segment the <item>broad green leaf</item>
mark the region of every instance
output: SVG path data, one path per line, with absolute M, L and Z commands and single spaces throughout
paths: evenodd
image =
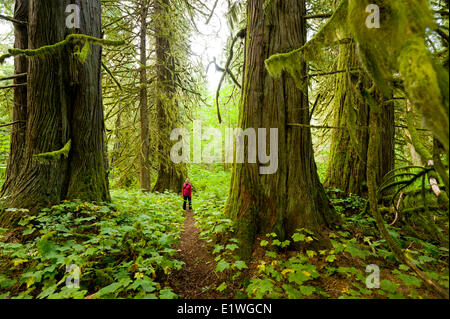
M 316 288 L 312 286 L 308 286 L 302 285 L 301 287 L 300 285 L 300 290 L 303 295 L 310 296 L 316 289 Z
M 248 268 L 245 262 L 241 260 L 237 260 L 239 261 L 235 261 L 234 266 L 238 269 L 240 270 Z
M 162 299 L 177 299 L 178 297 L 178 295 L 173 292 L 170 288 L 166 288 L 162 290 L 160 290 L 160 294 L 159 298 Z
M 216 267 L 216 272 L 222 272 L 227 269 L 230 268 L 231 264 L 222 259 L 222 260 L 219 261 Z
M 222 282 L 222 284 L 217 287 L 216 290 L 220 292 L 223 292 L 227 287 L 227 286 L 226 282 Z

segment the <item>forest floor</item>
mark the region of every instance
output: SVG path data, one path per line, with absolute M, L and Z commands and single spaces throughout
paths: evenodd
M 99 205 L 80 201 L 68 201 L 42 210 L 36 215 L 24 216 L 13 230 L 0 228 L 0 299 L 38 298 L 61 299 L 102 298 L 171 299 L 179 298 L 192 299 L 323 299 L 432 299 L 440 297 L 428 288 L 412 269 L 397 262 L 375 227 L 373 218 L 364 212 L 366 202 L 361 198 L 329 195 L 333 204 L 340 213 L 344 223 L 328 234 L 333 248 L 321 250 L 313 246 L 315 239 L 314 233 L 304 228 L 298 230 L 291 238 L 293 242 L 301 242 L 304 248 L 296 249 L 289 248 L 290 240 L 282 241 L 273 233 L 258 236 L 252 257 L 244 261 L 238 256 L 239 240 L 235 238 L 233 223 L 224 212 L 226 188 L 228 183 L 215 183 L 213 191 L 204 184 L 205 191 L 197 193 L 196 211 L 183 212 L 178 194 L 144 194 L 138 190 L 112 190 L 113 203 Z M 428 240 L 425 233 L 419 234 L 423 239 L 410 236 L 400 221 L 389 229 L 411 258 L 427 275 L 444 288 L 448 289 L 448 247 Z M 69 262 L 81 269 L 80 288 L 70 288 L 64 285 L 69 275 L 66 268 Z M 378 288 L 367 287 L 367 265 L 375 265 L 379 267 Z M 448 237 L 448 214 L 438 211 L 435 215 L 444 235 Z
M 177 252 L 174 257 L 184 263 L 183 267 L 178 271 L 174 272 L 168 279 L 168 283 L 176 294 L 185 299 L 229 299 L 236 298 L 236 294 L 242 287 L 236 282 L 231 282 L 224 273 L 216 272 L 217 263 L 210 246 L 206 240 L 200 238 L 201 231 L 192 211 L 187 211 L 179 242 L 174 248 Z M 409 287 L 395 284 L 396 278 L 392 271 L 396 267 L 392 262 L 388 262 L 382 258 L 369 258 L 365 261 L 358 257 L 345 254 L 339 254 L 336 259 L 335 266 L 345 271 L 358 269 L 360 274 L 364 274 L 367 263 L 379 265 L 382 269 L 381 276 L 387 284 L 392 282 L 398 290 L 406 296 L 411 293 Z M 373 294 L 368 290 L 361 288 L 368 294 L 361 294 L 352 289 L 352 282 L 357 279 L 350 280 L 348 274 L 344 276 L 321 276 L 309 282 L 311 286 L 326 293 L 328 298 L 335 299 L 340 297 L 344 292 L 355 293 L 355 298 L 387 298 L 383 295 Z M 253 255 L 253 260 L 248 263 L 248 267 L 239 278 L 249 277 L 254 279 L 258 277 L 260 264 L 265 265 L 271 264 L 271 260 L 265 256 L 265 250 L 259 247 Z M 329 269 L 333 271 L 337 269 L 332 267 L 319 256 L 309 258 L 310 265 L 321 272 Z M 417 288 L 417 298 L 436 298 L 440 297 L 423 287 Z M 219 292 L 216 288 L 224 281 L 228 283 L 228 290 Z M 289 251 L 278 255 L 279 260 L 289 260 Z M 316 296 L 302 296 L 301 299 L 320 298 L 317 294 Z M 398 295 L 391 294 L 393 298 L 403 298 L 402 294 Z M 365 278 L 361 279 L 364 283 Z
M 193 216 L 195 211 L 188 211 L 185 216 L 185 221 L 179 244 L 175 248 L 177 251 L 175 258 L 185 263 L 182 269 L 174 274 L 169 281 L 174 292 L 186 299 L 210 299 L 218 297 L 214 289 L 220 281 L 219 276 L 215 273 L 216 263 L 208 248 L 205 241 L 199 238 L 199 229 Z

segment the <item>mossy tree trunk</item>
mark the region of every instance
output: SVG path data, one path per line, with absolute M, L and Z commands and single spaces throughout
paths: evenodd
M 18 175 L 24 155 L 26 130 L 27 108 L 27 89 L 25 85 L 14 89 L 13 121 L 18 123 L 12 127 L 11 134 L 10 152 L 3 189 L 10 187 L 16 182 L 16 176 Z M 15 42 L 14 47 L 20 49 L 24 49 L 28 48 L 28 31 L 26 25 L 14 24 L 14 28 Z M 16 0 L 14 11 L 14 19 L 21 21 L 28 21 L 28 14 L 29 0 Z M 19 56 L 14 58 L 14 66 L 15 74 L 22 74 L 27 72 L 27 57 Z M 16 84 L 26 83 L 27 77 L 22 77 L 15 80 Z
M 361 195 L 363 191 L 363 186 L 366 181 L 366 167 L 368 140 L 368 134 L 369 108 L 366 102 L 358 98 L 355 92 L 357 90 L 358 80 L 363 81 L 359 84 L 367 86 L 367 80 L 349 70 L 359 67 L 358 60 L 354 43 L 340 44 L 340 49 L 337 66 L 338 71 L 348 69 L 349 73 L 339 73 L 336 77 L 334 97 L 334 126 L 341 128 L 333 131 L 330 156 L 327 172 L 326 180 L 324 184 L 326 187 L 342 189 L 347 194 L 352 193 Z
M 304 20 L 305 8 L 305 0 L 273 0 L 265 12 L 262 0 L 249 0 L 247 4 L 247 15 L 248 19 L 245 58 L 245 66 L 239 120 L 239 125 L 242 129 L 253 128 L 278 128 L 279 163 L 277 173 L 270 175 L 259 175 L 259 164 L 234 164 L 231 185 L 230 195 L 226 208 L 227 213 L 235 222 L 236 235 L 240 239 L 241 255 L 247 257 L 253 252 L 256 237 L 274 231 L 282 241 L 286 239 L 302 226 L 314 231 L 320 239 L 323 230 L 337 220 L 334 210 L 330 206 L 323 187 L 319 180 L 313 154 L 310 128 L 290 127 L 286 123 L 298 123 L 309 124 L 309 115 L 307 95 L 298 90 L 293 79 L 285 72 L 280 79 L 272 78 L 265 68 L 264 61 L 275 53 L 286 52 L 304 45 L 306 38 L 306 33 Z
M 140 131 L 141 145 L 140 152 L 140 184 L 142 192 L 150 192 L 150 144 L 149 121 L 148 106 L 147 85 L 147 72 L 146 68 L 147 64 L 147 43 L 146 39 L 147 35 L 147 25 L 148 5 L 147 0 L 141 0 L 141 9 L 140 21 L 141 25 L 140 30 L 140 63 L 141 65 L 140 76 Z
M 174 192 L 180 192 L 186 172 L 186 170 L 183 164 L 174 164 L 170 158 L 170 133 L 180 120 L 180 114 L 175 96 L 176 92 L 175 81 L 175 59 L 171 52 L 171 30 L 170 19 L 168 10 L 171 4 L 169 0 L 155 0 L 154 7 L 155 41 L 157 80 L 157 93 L 156 107 L 158 131 L 158 176 L 153 191 L 162 192 L 166 190 Z
M 58 203 L 64 199 L 80 199 L 88 201 L 106 201 L 110 200 L 104 157 L 104 121 L 101 94 L 101 47 L 91 44 L 91 52 L 83 64 L 73 54 L 73 44 L 62 49 L 40 56 L 28 57 L 28 68 L 26 118 L 26 132 L 24 141 L 12 140 L 11 148 L 15 149 L 24 148 L 24 153 L 19 165 L 21 169 L 9 178 L 15 179 L 15 183 L 5 184 L 2 191 L 7 206 L 34 209 Z M 42 0 L 29 2 L 28 33 L 28 49 L 36 49 L 48 45 L 52 45 L 65 39 L 68 34 L 76 31 L 66 29 L 66 8 L 72 1 L 64 1 Z M 100 0 L 80 0 L 81 28 L 76 30 L 80 33 L 101 38 L 101 11 Z M 70 140 L 71 145 L 67 158 L 59 155 L 44 161 L 37 159 L 36 155 L 63 149 Z
M 330 156 L 325 184 L 326 187 L 342 189 L 347 195 L 351 193 L 361 195 L 367 192 L 366 168 L 369 137 L 368 131 L 369 127 L 370 109 L 368 104 L 359 92 L 370 88 L 371 82 L 364 72 L 355 73 L 341 73 L 336 76 L 334 107 L 334 126 L 340 128 L 333 132 Z M 393 103 L 382 105 L 386 99 L 380 99 L 379 103 L 383 110 L 380 115 L 380 150 L 383 160 L 377 168 L 377 182 L 379 183 L 384 175 L 394 168 L 394 140 L 395 128 Z M 340 45 L 340 51 L 337 66 L 338 70 L 361 68 L 356 51 L 354 42 Z
M 382 110 L 381 114 L 379 116 L 381 120 L 381 124 L 378 132 L 380 135 L 380 151 L 378 154 L 380 161 L 379 169 L 375 172 L 377 177 L 377 185 L 380 186 L 384 177 L 387 173 L 395 168 L 395 119 L 393 97 L 392 91 L 388 97 L 379 94 L 379 104 Z
M 418 268 L 411 258 L 406 256 L 397 240 L 392 237 L 378 207 L 379 198 L 378 189 L 379 184 L 378 179 L 378 168 L 383 165 L 383 159 L 381 154 L 383 154 L 380 131 L 384 131 L 384 125 L 385 117 L 382 113 L 383 109 L 378 107 L 371 107 L 371 111 L 369 129 L 369 142 L 367 166 L 367 176 L 369 204 L 370 211 L 374 219 L 378 229 L 395 257 L 399 263 L 404 263 L 414 270 L 417 274 L 427 285 L 438 293 L 442 297 L 448 299 L 448 290 L 443 289 Z M 375 95 L 377 100 L 382 100 L 380 91 L 376 90 Z

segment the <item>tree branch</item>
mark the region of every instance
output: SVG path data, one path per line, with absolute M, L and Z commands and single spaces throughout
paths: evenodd
M 28 85 L 26 84 L 28 83 L 19 83 L 21 84 L 17 84 L 5 86 L 1 86 L 0 89 L 1 90 L 6 89 L 19 87 Z
M 27 75 L 27 73 L 20 73 L 22 74 L 17 74 L 13 76 L 8 77 L 0 78 L 0 81 L 3 81 L 10 80 L 22 77 Z
M 27 24 L 27 22 L 18 20 L 11 17 L 8 17 L 0 14 L 0 19 L 15 23 L 17 24 L 26 26 Z
M 303 16 L 304 19 L 308 19 L 325 18 L 329 18 L 333 15 L 330 13 L 325 13 L 323 14 L 307 15 Z
M 216 7 L 218 3 L 218 0 L 216 0 L 213 7 L 207 20 L 205 24 L 208 25 L 214 13 Z
M 311 121 L 316 107 L 321 96 L 320 92 L 317 96 L 311 112 L 310 117 L 310 121 Z
M 107 73 L 112 79 L 115 84 L 117 85 L 120 90 L 122 90 L 122 86 L 121 85 L 109 69 L 102 60 L 101 64 L 104 69 Z
M 240 88 L 241 88 L 241 86 L 233 75 L 229 69 L 229 67 L 233 58 L 234 51 L 233 53 L 234 46 L 238 38 L 244 38 L 246 35 L 246 29 L 241 29 L 243 30 L 239 31 L 233 39 L 230 50 L 230 54 L 228 58 L 224 69 L 225 69 L 220 80 L 216 93 L 216 99 L 217 111 L 219 123 L 223 122 L 222 121 L 221 117 L 220 112 L 219 100 L 221 87 L 227 73 L 231 75 L 230 76 L 235 84 Z
M 347 72 L 348 71 L 352 73 L 356 73 L 362 70 L 359 68 L 350 68 L 352 69 L 339 70 L 328 72 L 317 73 L 309 74 L 303 77 L 305 78 L 309 78 L 313 77 L 330 75 Z
M 293 126 L 302 128 L 321 129 L 349 129 L 345 126 L 337 126 L 317 125 L 313 125 L 297 123 L 289 123 L 286 125 L 291 126 Z M 355 129 L 360 130 L 365 130 L 369 129 L 369 126 L 364 126 L 360 125 L 362 126 L 356 126 Z M 428 132 L 431 130 L 418 128 L 415 130 Z M 406 126 L 402 125 L 395 125 L 396 128 L 407 128 Z
M 20 120 L 18 121 L 17 121 L 5 124 L 0 125 L 0 128 L 14 125 L 17 124 L 24 123 L 27 121 Z

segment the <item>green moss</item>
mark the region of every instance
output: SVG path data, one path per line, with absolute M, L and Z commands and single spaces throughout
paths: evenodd
M 74 54 L 82 64 L 86 61 L 88 57 L 91 52 L 90 43 L 87 41 L 86 41 L 83 47 L 80 51 L 75 52 Z
M 0 209 L 0 227 L 7 228 L 12 228 L 16 227 L 21 218 L 30 213 L 29 210 L 25 209 L 10 208 L 6 209 L 2 208 L 4 209 Z
M 407 122 L 408 130 L 411 136 L 411 142 L 413 145 L 415 149 L 420 156 L 423 163 L 425 163 L 432 158 L 432 154 L 428 150 L 423 144 L 417 131 L 415 125 L 414 116 L 413 118 L 413 113 L 407 110 L 405 118 L 406 117 Z
M 78 44 L 85 41 L 85 45 L 83 49 L 79 54 L 79 57 L 85 60 L 91 49 L 85 46 L 91 44 L 95 44 L 103 46 L 119 46 L 125 44 L 124 40 L 120 41 L 116 41 L 101 39 L 86 35 L 82 34 L 69 34 L 65 40 L 59 42 L 52 45 L 48 45 L 37 49 L 9 49 L 8 51 L 10 56 L 14 56 L 23 55 L 30 57 L 40 56 L 49 54 L 53 54 L 58 52 L 68 44 Z
M 4 62 L 7 58 L 11 57 L 11 54 L 3 54 L 5 55 L 1 55 L 0 58 L 0 65 L 4 63 Z
M 60 159 L 61 156 L 64 156 L 66 158 L 68 157 L 71 147 L 71 140 L 69 140 L 62 149 L 55 151 L 34 155 L 39 161 L 44 162 L 51 162 Z
M 321 58 L 322 49 L 351 35 L 357 44 L 358 55 L 361 63 L 367 73 L 385 97 L 389 97 L 392 93 L 394 75 L 400 73 L 408 97 L 412 102 L 424 115 L 426 123 L 447 151 L 449 150 L 449 81 L 448 70 L 444 69 L 430 54 L 425 42 L 426 31 L 434 29 L 435 24 L 428 0 L 413 0 L 409 1 L 395 0 L 376 1 L 380 11 L 381 28 L 366 28 L 366 20 L 368 16 L 366 9 L 368 5 L 372 4 L 373 0 L 343 0 L 329 20 L 310 41 L 300 48 L 287 53 L 275 54 L 265 61 L 266 67 L 272 77 L 280 77 L 283 71 L 287 71 L 295 79 L 297 87 L 305 89 L 308 81 L 304 76 L 304 61 L 313 61 Z
M 36 49 L 10 49 L 7 51 L 11 54 L 9 55 L 15 56 L 24 55 L 29 57 L 40 56 L 48 54 L 52 54 L 57 52 L 61 49 L 67 44 L 67 40 L 64 40 L 53 45 L 49 45 Z
M 397 71 L 398 62 L 397 60 L 407 40 L 415 35 L 423 38 L 427 28 L 433 27 L 434 23 L 432 14 L 429 8 L 428 0 L 418 0 L 404 1 L 398 0 L 378 1 L 377 4 L 380 8 L 380 28 L 369 28 L 365 27 L 367 14 L 363 14 L 367 6 L 374 2 L 371 0 L 350 0 L 347 20 L 350 30 L 358 44 L 359 53 L 364 67 L 380 89 L 387 97 L 393 74 Z
M 283 71 L 287 71 L 294 79 L 298 88 L 303 89 L 305 85 L 305 81 L 303 81 L 304 68 L 304 62 L 302 54 L 302 49 L 298 49 L 287 53 L 274 55 L 265 61 L 266 67 L 268 71 L 271 76 L 276 78 L 280 77 Z
M 432 58 L 427 49 L 423 38 L 416 37 L 406 41 L 399 57 L 399 68 L 404 80 L 404 85 L 405 89 L 408 93 L 408 97 L 415 107 L 423 113 L 428 127 L 430 127 L 435 135 L 448 151 L 449 135 L 448 96 L 448 72 L 443 70 L 433 62 Z M 441 86 L 444 84 L 445 88 Z
M 276 78 L 280 77 L 283 71 L 287 71 L 294 79 L 298 88 L 303 90 L 306 89 L 307 83 L 304 77 L 305 71 L 304 69 L 305 61 L 312 61 L 322 59 L 322 49 L 333 44 L 337 41 L 347 38 L 347 30 L 345 21 L 347 12 L 348 0 L 343 0 L 336 9 L 334 13 L 327 23 L 319 30 L 315 36 L 302 47 L 287 53 L 274 54 L 265 61 L 266 68 L 271 76 Z

